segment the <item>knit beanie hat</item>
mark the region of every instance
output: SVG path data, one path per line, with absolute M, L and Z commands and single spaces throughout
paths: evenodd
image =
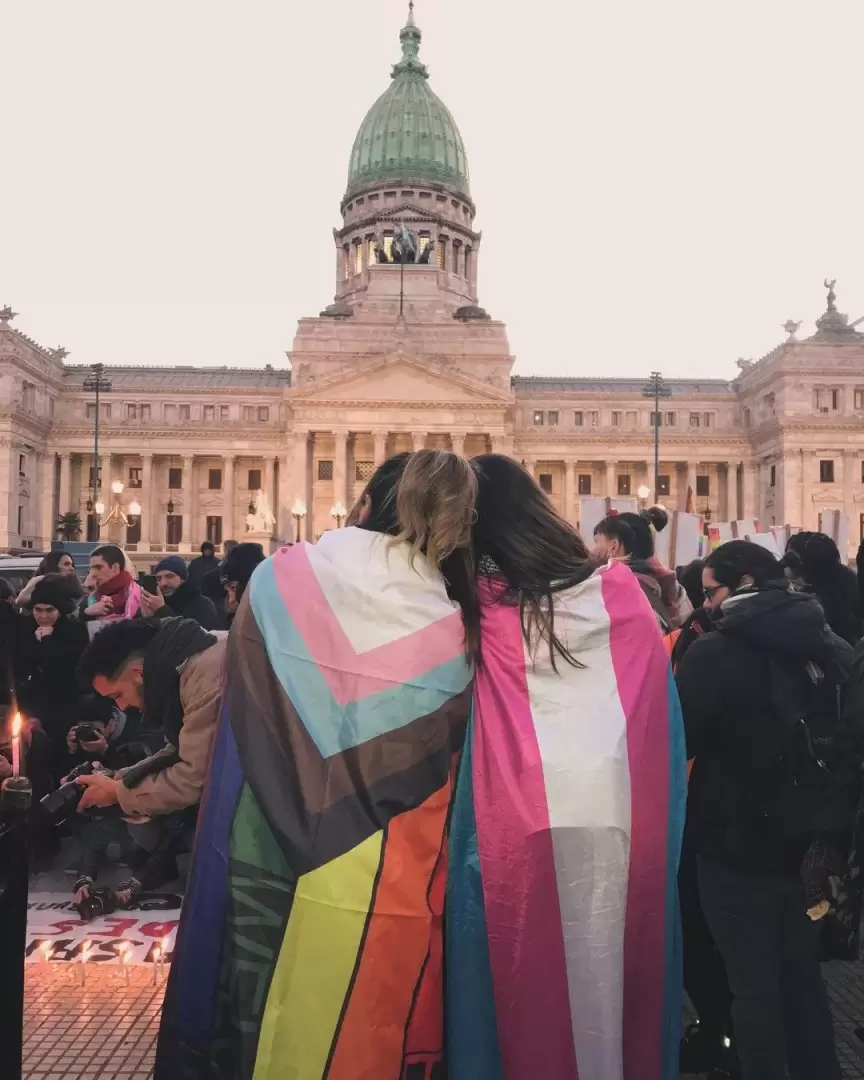
M 48 574 L 37 582 L 30 595 L 27 605 L 31 610 L 34 605 L 49 605 L 54 607 L 63 615 L 69 615 L 75 608 L 77 596 L 75 581 L 62 574 Z
M 173 573 L 184 581 L 188 580 L 189 573 L 186 562 L 179 555 L 172 555 L 164 558 L 157 563 L 154 569 L 154 573 L 165 572 Z

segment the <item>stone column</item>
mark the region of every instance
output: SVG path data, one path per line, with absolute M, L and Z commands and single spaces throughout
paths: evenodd
M 270 455 L 263 456 L 262 484 L 262 488 L 272 509 L 274 502 L 274 458 Z
M 412 432 L 413 446 L 414 452 L 422 450 L 426 448 L 427 433 L 423 432 Z
M 300 526 L 301 539 L 307 537 L 308 523 L 313 511 L 309 480 L 310 458 L 310 433 L 306 431 L 296 431 L 294 436 L 295 442 L 293 468 L 293 489 L 289 509 L 299 500 L 306 508 L 307 513 L 305 521 Z M 292 516 L 291 520 L 293 529 L 295 524 Z M 292 535 L 292 540 L 296 535 L 296 530 Z
M 292 481 L 291 454 L 281 454 L 279 458 L 279 470 L 277 500 L 277 505 L 274 509 L 276 520 L 277 534 L 281 541 L 294 540 L 293 521 L 290 511 L 293 500 L 291 487 Z
M 235 457 L 232 453 L 223 458 L 223 541 L 230 539 L 235 539 L 236 500 L 235 483 Z
M 741 497 L 741 504 L 740 508 L 741 518 L 753 518 L 758 517 L 755 476 L 755 465 L 751 462 L 743 461 L 742 466 Z
M 607 461 L 605 464 L 606 478 L 605 493 L 607 498 L 615 498 L 617 495 L 617 484 L 616 479 L 617 467 L 617 463 L 612 461 Z
M 52 452 L 47 452 L 41 456 L 40 465 L 40 499 L 36 506 L 41 506 L 41 520 L 38 525 L 40 546 L 46 551 L 50 549 L 51 542 L 55 536 L 55 529 L 57 518 L 55 491 L 56 455 Z
M 347 444 L 348 436 L 346 431 L 334 431 L 335 445 L 334 470 L 333 474 L 334 484 L 334 504 L 341 502 L 343 506 L 348 507 L 347 477 Z
M 687 499 L 692 499 L 693 512 L 697 512 L 697 463 L 690 461 L 687 465 L 687 480 L 685 494 L 685 507 Z
M 493 435 L 491 438 L 491 449 L 493 453 L 504 455 L 511 457 L 515 457 L 514 444 L 514 437 L 507 435 Z
M 565 466 L 564 516 L 569 523 L 575 524 L 577 518 L 576 505 L 576 463 L 571 460 L 566 460 Z
M 451 433 L 451 446 L 453 452 L 460 455 L 464 455 L 464 450 L 466 437 L 466 433 Z
M 59 513 L 63 514 L 74 510 L 71 492 L 71 456 L 68 452 L 61 455 L 59 499 Z
M 854 499 L 855 486 L 860 475 L 860 465 L 856 450 L 848 450 L 844 452 L 843 465 L 843 510 L 848 519 L 850 545 L 853 549 L 850 554 L 854 555 L 858 548 L 859 523 L 856 519 L 856 507 Z M 841 558 L 845 564 L 849 558 L 850 552 L 841 552 Z
M 193 545 L 193 535 L 195 507 L 196 501 L 194 494 L 195 473 L 194 468 L 194 455 L 184 455 L 182 469 L 182 484 L 183 502 L 182 529 L 180 551 L 186 553 L 190 553 Z
M 376 468 L 385 462 L 387 454 L 387 432 L 379 431 L 373 431 L 374 443 L 374 464 Z
M 153 453 L 141 453 L 142 467 L 142 486 L 140 492 L 135 492 L 142 506 L 141 523 L 141 539 L 139 545 L 139 551 L 145 552 L 150 550 L 156 523 L 155 519 L 158 512 L 158 504 L 153 477 Z

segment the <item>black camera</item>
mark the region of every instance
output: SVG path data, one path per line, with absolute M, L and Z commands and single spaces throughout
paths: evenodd
M 98 730 L 88 724 L 83 724 L 76 727 L 75 732 L 76 739 L 79 744 L 87 742 L 93 742 L 97 740 L 101 737 L 102 733 Z
M 75 906 L 82 920 L 89 921 L 99 916 L 112 914 L 116 909 L 116 903 L 113 890 L 103 887 L 92 889 L 89 895 Z
M 92 762 L 84 762 L 71 770 L 67 777 L 66 782 L 40 800 L 40 808 L 52 824 L 60 824 L 70 816 L 76 809 L 83 795 L 85 789 L 75 782 L 78 777 L 93 774 L 95 770 Z M 108 770 L 99 770 L 110 777 L 114 774 Z

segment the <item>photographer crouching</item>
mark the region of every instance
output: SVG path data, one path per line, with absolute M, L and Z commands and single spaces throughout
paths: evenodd
M 75 777 L 75 783 L 85 789 L 78 804 L 78 812 L 119 807 L 139 848 L 147 852 L 146 868 L 121 886 L 114 897 L 118 907 L 134 903 L 137 893 L 157 886 L 157 879 L 176 868 L 176 855 L 185 850 L 185 839 L 194 827 L 195 816 L 206 777 L 220 706 L 226 635 L 206 632 L 194 621 L 177 618 L 158 621 L 126 620 L 109 625 L 95 637 L 82 657 L 79 672 L 98 694 L 113 700 L 120 710 L 139 709 L 148 727 L 159 726 L 166 738 L 165 748 L 116 774 L 100 770 Z

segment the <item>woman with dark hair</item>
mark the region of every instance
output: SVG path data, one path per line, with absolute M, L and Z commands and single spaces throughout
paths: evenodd
M 35 574 L 20 592 L 17 599 L 17 604 L 21 607 L 27 607 L 34 588 L 46 576 L 50 574 L 58 574 L 68 578 L 70 588 L 78 601 L 85 594 L 77 574 L 74 561 L 71 555 L 64 550 L 55 550 L 45 555 L 38 567 Z
M 817 853 L 850 837 L 859 783 L 860 746 L 848 745 L 838 712 L 839 695 L 851 660 L 851 648 L 828 629 L 820 605 L 813 596 L 791 590 L 774 555 L 751 542 L 733 540 L 708 555 L 703 571 L 704 606 L 715 628 L 694 641 L 681 660 L 676 676 L 684 715 L 688 756 L 695 759 L 688 802 L 688 831 L 697 856 L 700 901 L 712 935 L 722 955 L 733 997 L 732 1016 L 744 1080 L 780 1080 L 786 1076 L 840 1080 L 831 1016 L 819 966 L 819 927 L 808 915 Z
M 673 570 L 664 566 L 656 556 L 651 521 L 641 514 L 625 512 L 618 517 L 632 528 L 634 535 L 634 546 L 627 562 L 633 572 L 638 578 L 646 594 L 657 593 L 656 601 L 649 595 L 653 606 L 664 623 L 664 630 L 674 630 L 680 628 L 693 609 Z
M 617 1077 L 621 1080 L 666 1080 L 677 1073 L 682 1000 L 675 877 L 683 822 L 685 774 L 680 713 L 656 621 L 629 569 L 614 561 L 597 570 L 577 533 L 558 514 L 532 477 L 511 458 L 486 454 L 472 461 L 478 484 L 473 546 L 481 613 L 481 663 L 475 675 L 474 716 L 460 766 L 449 847 L 448 918 L 448 1065 L 452 1077 Z
M 19 696 L 22 711 L 40 722 L 50 741 L 56 775 L 63 775 L 67 752 L 66 737 L 70 726 L 86 719 L 82 714 L 85 697 L 76 675 L 78 663 L 89 642 L 86 627 L 72 617 L 78 593 L 67 574 L 49 574 L 36 583 L 29 598 L 26 615 L 21 619 L 17 652 Z
M 443 914 L 447 881 L 446 841 L 458 760 L 471 707 L 471 671 L 461 613 L 448 594 L 441 570 L 470 543 L 477 481 L 464 457 L 428 449 L 380 466 L 345 528 L 329 530 L 315 543 L 283 548 L 256 568 L 236 615 L 229 640 L 223 703 L 161 1026 L 155 1074 L 157 1080 L 215 1074 L 278 1080 L 288 1075 L 384 1078 L 445 1073 Z M 249 940 L 235 879 L 241 868 L 249 890 L 272 913 L 257 927 L 252 947 L 263 993 L 248 993 Z
M 842 564 L 840 553 L 834 541 L 827 535 L 815 532 L 801 532 L 790 537 L 783 561 L 787 576 L 795 586 L 816 596 L 822 606 L 828 625 L 839 636 L 854 646 L 860 640 L 862 631 L 862 615 L 858 593 L 859 585 L 855 572 L 850 568 Z

